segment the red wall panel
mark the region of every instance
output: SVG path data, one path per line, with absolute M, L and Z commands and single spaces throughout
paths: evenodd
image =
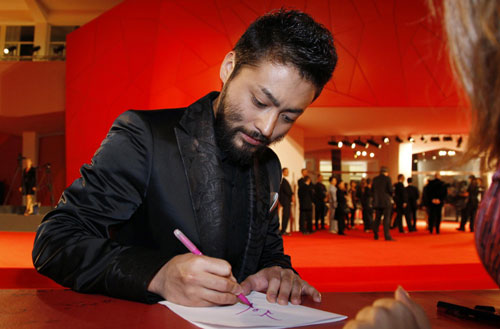
M 68 184 L 78 176 L 78 169 L 84 162 L 88 162 L 116 116 L 129 108 L 149 109 L 185 106 L 212 90 L 220 89 L 219 63 L 251 21 L 267 11 L 284 6 L 297 8 L 308 12 L 333 31 L 340 59 L 333 79 L 325 88 L 323 93 L 313 105 L 317 107 L 417 107 L 456 106 L 460 104 L 451 76 L 443 45 L 441 26 L 429 17 L 426 1 L 382 0 L 378 1 L 310 0 L 282 1 L 274 0 L 127 0 L 118 6 L 72 33 L 68 39 L 66 88 L 67 96 L 66 122 L 67 150 L 67 178 Z

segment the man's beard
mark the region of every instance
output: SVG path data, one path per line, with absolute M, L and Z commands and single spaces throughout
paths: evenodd
M 243 110 L 237 106 L 229 103 L 226 98 L 226 88 L 223 89 L 220 95 L 220 100 L 216 110 L 216 115 L 214 127 L 217 144 L 231 162 L 243 166 L 249 166 L 252 162 L 254 154 L 265 149 L 270 144 L 282 139 L 284 135 L 272 140 L 271 140 L 257 131 L 249 131 L 239 124 L 243 121 L 241 114 Z M 243 133 L 260 142 L 260 145 L 253 145 L 240 138 L 242 145 L 237 147 L 236 143 L 236 139 L 239 132 Z

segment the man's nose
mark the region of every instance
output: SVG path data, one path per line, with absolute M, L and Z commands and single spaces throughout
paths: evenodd
M 262 135 L 266 137 L 267 138 L 271 138 L 273 132 L 277 122 L 278 116 L 279 115 L 277 111 L 269 110 L 268 111 L 264 111 L 260 113 L 256 122 L 256 127 Z

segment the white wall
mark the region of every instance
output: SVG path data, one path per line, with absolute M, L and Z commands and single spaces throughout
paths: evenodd
M 281 162 L 281 166 L 289 168 L 289 174 L 288 179 L 295 192 L 295 205 L 292 206 L 292 214 L 294 221 L 294 230 L 299 231 L 299 223 L 298 219 L 299 215 L 297 191 L 297 182 L 301 175 L 301 170 L 304 166 L 304 132 L 301 128 L 294 126 L 283 140 L 271 147 L 277 154 Z M 289 223 L 288 229 L 290 232 L 291 223 Z M 281 212 L 280 217 L 281 219 Z

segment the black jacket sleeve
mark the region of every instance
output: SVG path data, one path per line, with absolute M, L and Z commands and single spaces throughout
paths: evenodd
M 60 284 L 80 292 L 101 293 L 115 297 L 147 302 L 158 301 L 158 296 L 148 293 L 147 287 L 155 274 L 167 260 L 157 251 L 138 246 L 122 245 L 111 239 L 109 231 L 111 227 L 127 221 L 140 206 L 145 195 L 150 175 L 152 156 L 152 138 L 148 125 L 132 112 L 126 112 L 116 120 L 107 136 L 93 157 L 91 165 L 83 165 L 80 171 L 81 177 L 65 190 L 55 210 L 46 215 L 36 234 L 32 255 L 35 268 L 42 274 L 51 278 Z

